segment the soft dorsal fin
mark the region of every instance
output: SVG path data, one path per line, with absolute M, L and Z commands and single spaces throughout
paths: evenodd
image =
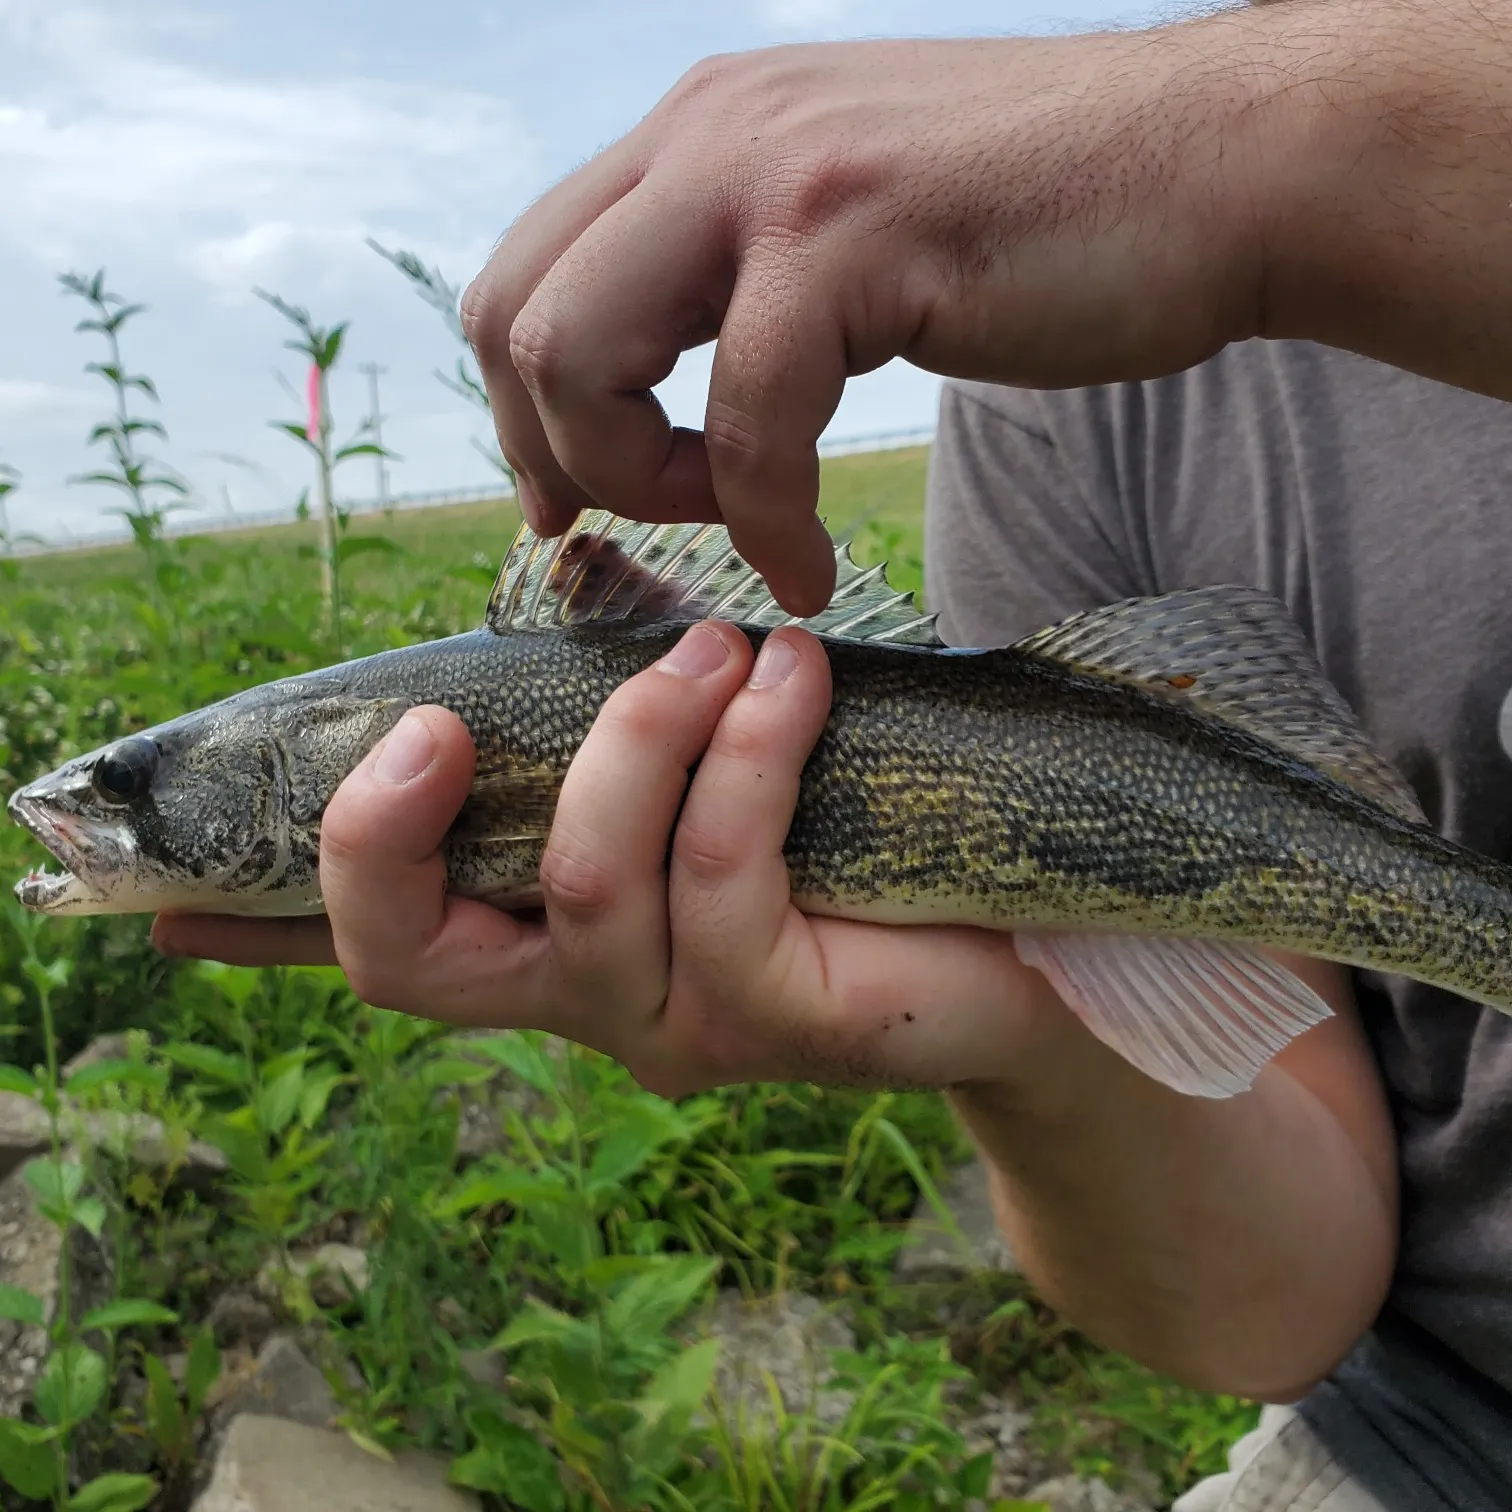
M 718 618 L 765 628 L 798 623 L 817 633 L 850 640 L 939 647 L 934 616 L 917 612 L 910 594 L 889 587 L 882 565 L 863 570 L 852 560 L 847 543 L 836 543 L 837 580 L 829 606 L 818 615 L 799 621 L 780 608 L 757 573 L 734 550 L 725 527 L 707 524 L 649 525 L 594 511 L 584 514 L 562 538 L 545 541 L 524 524 L 512 544 L 489 599 L 485 624 L 498 633 L 559 627 L 593 621 Z
M 1123 601 L 1061 621 L 1018 642 L 1016 648 L 1088 671 L 1139 685 L 1173 700 L 1186 700 L 1211 715 L 1281 747 L 1308 764 L 1349 785 L 1410 822 L 1426 823 L 1422 809 L 1400 774 L 1377 753 L 1351 709 L 1324 674 L 1309 643 L 1283 604 L 1267 593 L 1245 586 L 1222 585 Z

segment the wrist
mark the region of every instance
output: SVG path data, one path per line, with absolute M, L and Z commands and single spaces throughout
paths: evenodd
M 1505 208 L 1512 195 L 1512 163 L 1505 149 L 1507 112 L 1512 106 L 1512 8 L 1502 0 L 1421 8 L 1380 0 L 1298 0 L 1254 12 L 1256 58 L 1241 191 L 1251 200 L 1261 255 L 1252 335 L 1320 341 L 1453 382 L 1504 392 L 1506 322 L 1498 318 L 1498 293 L 1512 246 Z M 1446 323 L 1464 339 L 1446 343 Z

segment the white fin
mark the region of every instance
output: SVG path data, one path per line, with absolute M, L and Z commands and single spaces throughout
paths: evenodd
M 1015 946 L 1022 961 L 1044 973 L 1063 1000 L 1099 1038 L 1143 1072 L 1177 1092 L 1216 1099 L 1247 1091 L 1265 1064 L 1290 1041 L 1333 1015 L 1327 1004 L 1293 973 L 1249 947 L 1180 938 L 1064 933 L 1015 932 Z
M 716 618 L 767 628 L 797 623 L 815 632 L 842 639 L 938 647 L 934 615 L 918 613 L 910 594 L 889 587 L 882 565 L 862 570 L 851 558 L 847 543 L 836 544 L 837 584 L 827 609 L 801 621 L 781 610 L 758 574 L 735 551 L 724 526 L 698 524 L 648 525 L 591 510 L 557 541 L 542 540 L 525 524 L 516 535 L 490 596 L 485 624 L 497 632 L 549 628 L 594 621 Z
M 1355 715 L 1321 669 L 1312 648 L 1282 602 L 1257 588 L 1222 585 L 1120 602 L 1064 620 L 1018 642 L 1016 647 L 1093 673 L 1134 683 L 1173 700 L 1185 700 L 1211 715 L 1275 745 L 1369 797 L 1408 822 L 1426 823 L 1419 803 L 1399 773 L 1375 750 Z

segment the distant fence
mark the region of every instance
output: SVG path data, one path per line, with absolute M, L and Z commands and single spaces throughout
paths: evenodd
M 513 499 L 515 490 L 502 476 L 497 484 L 397 494 L 385 501 L 376 497 L 338 501 L 338 508 L 352 515 L 368 515 L 389 511 L 397 512 Z M 212 515 L 196 510 L 171 517 L 165 533 L 172 537 L 198 536 L 228 531 L 251 530 L 295 522 L 297 511 L 286 506 L 262 511 L 229 511 Z M 930 444 L 935 434 L 932 425 L 821 441 L 817 449 L 823 458 L 902 449 Z M 92 549 L 127 543 L 131 536 L 123 521 L 121 526 L 47 540 L 18 543 L 13 552 L 18 556 Z

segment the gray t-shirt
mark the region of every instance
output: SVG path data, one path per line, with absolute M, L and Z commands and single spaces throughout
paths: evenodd
M 1512 407 L 1306 342 L 1254 342 L 1234 346 L 1191 371 L 1165 380 L 1051 393 L 949 383 L 931 467 L 926 536 L 926 595 L 950 644 L 998 646 L 1063 616 L 1119 598 L 1222 582 L 1253 584 L 1283 598 L 1313 642 L 1327 672 L 1444 834 L 1490 856 L 1512 861 L 1512 712 L 1502 713 L 1512 684 Z M 1403 1208 L 1399 1266 L 1384 1313 L 1350 1358 L 1301 1409 L 1337 1454 L 1392 1512 L 1505 1512 L 1512 1507 L 1512 1018 L 1431 989 L 1363 972 L 1357 976 L 1364 1022 L 1387 1085 L 1400 1144 Z

